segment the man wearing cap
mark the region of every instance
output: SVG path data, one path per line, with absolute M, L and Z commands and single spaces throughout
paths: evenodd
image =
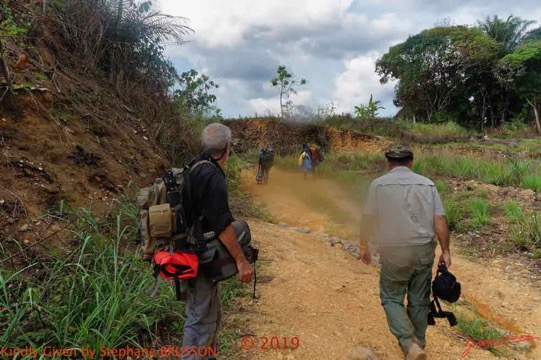
M 385 311 L 390 330 L 397 338 L 407 360 L 422 360 L 428 358 L 424 350 L 426 343 L 425 335 L 428 323 L 430 289 L 437 237 L 443 250 L 438 264 L 451 265 L 449 232 L 441 200 L 434 183 L 430 180 L 412 171 L 413 151 L 403 146 L 395 146 L 385 153 L 390 171 L 372 182 L 369 188 L 363 214 L 359 247 L 362 261 L 366 264 L 371 264 L 371 255 L 368 247 L 369 242 L 378 244 L 381 253 L 380 298 Z M 407 294 L 407 311 L 404 307 L 404 298 Z

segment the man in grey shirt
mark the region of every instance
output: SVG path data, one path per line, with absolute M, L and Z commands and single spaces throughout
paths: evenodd
M 384 154 L 388 161 L 389 173 L 374 180 L 370 185 L 364 209 L 360 240 L 361 260 L 366 264 L 371 264 L 371 255 L 368 247 L 369 241 L 379 244 L 381 255 L 380 295 L 390 330 L 397 338 L 407 360 L 419 360 L 428 359 L 424 349 L 426 345 L 425 334 L 427 329 L 430 298 L 430 289 L 436 244 L 435 237 L 439 239 L 442 250 L 439 264 L 449 267 L 451 263 L 449 244 L 449 232 L 442 203 L 434 183 L 430 180 L 411 171 L 413 160 L 413 152 L 402 146 L 396 146 Z M 407 294 L 408 301 L 407 312 L 404 307 L 404 298 Z

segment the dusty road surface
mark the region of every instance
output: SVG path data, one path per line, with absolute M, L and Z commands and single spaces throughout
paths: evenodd
M 258 221 L 251 221 L 253 236 L 261 250 L 258 277 L 263 280 L 258 286 L 260 297 L 249 320 L 253 338 L 246 340 L 245 346 L 253 349 L 244 352 L 245 358 L 254 359 L 346 359 L 351 350 L 358 346 L 370 347 L 380 359 L 403 359 L 402 355 L 395 339 L 389 331 L 378 294 L 378 267 L 363 264 L 337 246 L 331 246 L 320 237 L 323 232 L 351 239 L 358 225 L 359 207 L 338 184 L 323 179 L 303 181 L 300 175 L 272 169 L 269 186 L 256 185 L 251 173 L 244 174 L 245 187 L 261 202 L 265 204 L 277 222 L 285 222 L 291 226 L 285 227 Z M 475 309 L 500 326 L 516 333 L 541 336 L 541 309 L 538 305 L 541 292 L 526 282 L 510 278 L 506 265 L 495 260 L 491 263 L 472 261 L 457 255 L 455 250 L 452 269 L 463 285 L 463 306 Z M 455 328 L 450 328 L 445 319 L 438 319 L 435 327 L 429 327 L 427 351 L 430 359 L 495 359 L 495 355 L 476 346 L 465 356 L 467 338 Z M 511 359 L 541 359 L 541 353 L 534 343 L 529 351 L 509 352 Z M 296 226 L 304 226 L 313 230 L 308 234 L 298 232 Z

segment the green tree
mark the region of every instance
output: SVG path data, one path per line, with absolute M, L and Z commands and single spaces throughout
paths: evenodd
M 498 59 L 501 53 L 501 46 L 494 40 L 483 34 L 480 30 L 463 26 L 452 26 L 450 27 L 438 27 L 426 30 L 414 36 L 410 37 L 403 43 L 391 47 L 388 52 L 376 62 L 376 71 L 380 77 L 380 82 L 385 83 L 392 79 L 400 81 L 396 88 L 394 103 L 410 115 L 430 122 L 442 115 L 451 114 L 455 117 L 464 121 L 468 118 L 467 114 L 473 111 L 470 99 L 485 82 L 479 80 L 480 76 L 490 76 L 492 66 Z M 478 120 L 480 115 L 476 110 Z
M 192 69 L 193 70 L 181 73 L 179 81 L 182 88 L 175 91 L 175 100 L 179 102 L 192 116 L 202 116 L 209 115 L 214 110 L 217 116 L 221 111 L 213 106 L 217 98 L 215 95 L 211 93 L 212 90 L 220 87 L 205 74 L 199 74 L 196 70 Z
M 283 98 L 288 99 L 291 93 L 296 94 L 297 92 L 294 87 L 297 83 L 294 74 L 288 72 L 286 66 L 280 65 L 277 70 L 278 76 L 270 81 L 273 87 L 278 86 L 280 91 L 279 94 L 280 105 L 281 117 L 284 118 L 284 110 L 288 105 L 291 106 L 291 102 L 289 101 L 285 104 L 283 104 Z M 306 84 L 307 80 L 302 77 L 300 81 L 297 86 L 301 86 Z
M 383 107 L 379 106 L 380 102 L 379 100 L 375 101 L 373 101 L 373 97 L 371 93 L 369 101 L 367 105 L 362 104 L 359 106 L 355 106 L 355 116 L 358 118 L 373 118 L 377 116 L 377 111 L 381 109 L 386 109 Z
M 539 115 L 541 103 L 541 40 L 526 41 L 520 45 L 511 53 L 502 58 L 498 63 L 497 70 L 498 80 L 507 87 L 517 91 L 521 95 L 533 111 L 535 119 L 537 131 L 541 134 L 541 125 Z
M 504 46 L 506 52 L 510 52 L 519 45 L 528 34 L 529 34 L 528 29 L 536 21 L 524 20 L 519 17 L 511 15 L 504 21 L 504 20 L 495 15 L 491 18 L 487 16 L 483 21 L 478 21 L 478 27 L 485 34 Z

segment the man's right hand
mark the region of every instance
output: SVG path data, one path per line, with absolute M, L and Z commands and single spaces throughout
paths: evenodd
M 254 274 L 254 270 L 248 261 L 244 258 L 244 259 L 237 263 L 237 265 L 240 281 L 246 283 L 251 282 Z
M 450 252 L 443 252 L 440 257 L 439 260 L 438 266 L 446 265 L 446 268 L 450 268 L 451 264 L 451 259 Z

